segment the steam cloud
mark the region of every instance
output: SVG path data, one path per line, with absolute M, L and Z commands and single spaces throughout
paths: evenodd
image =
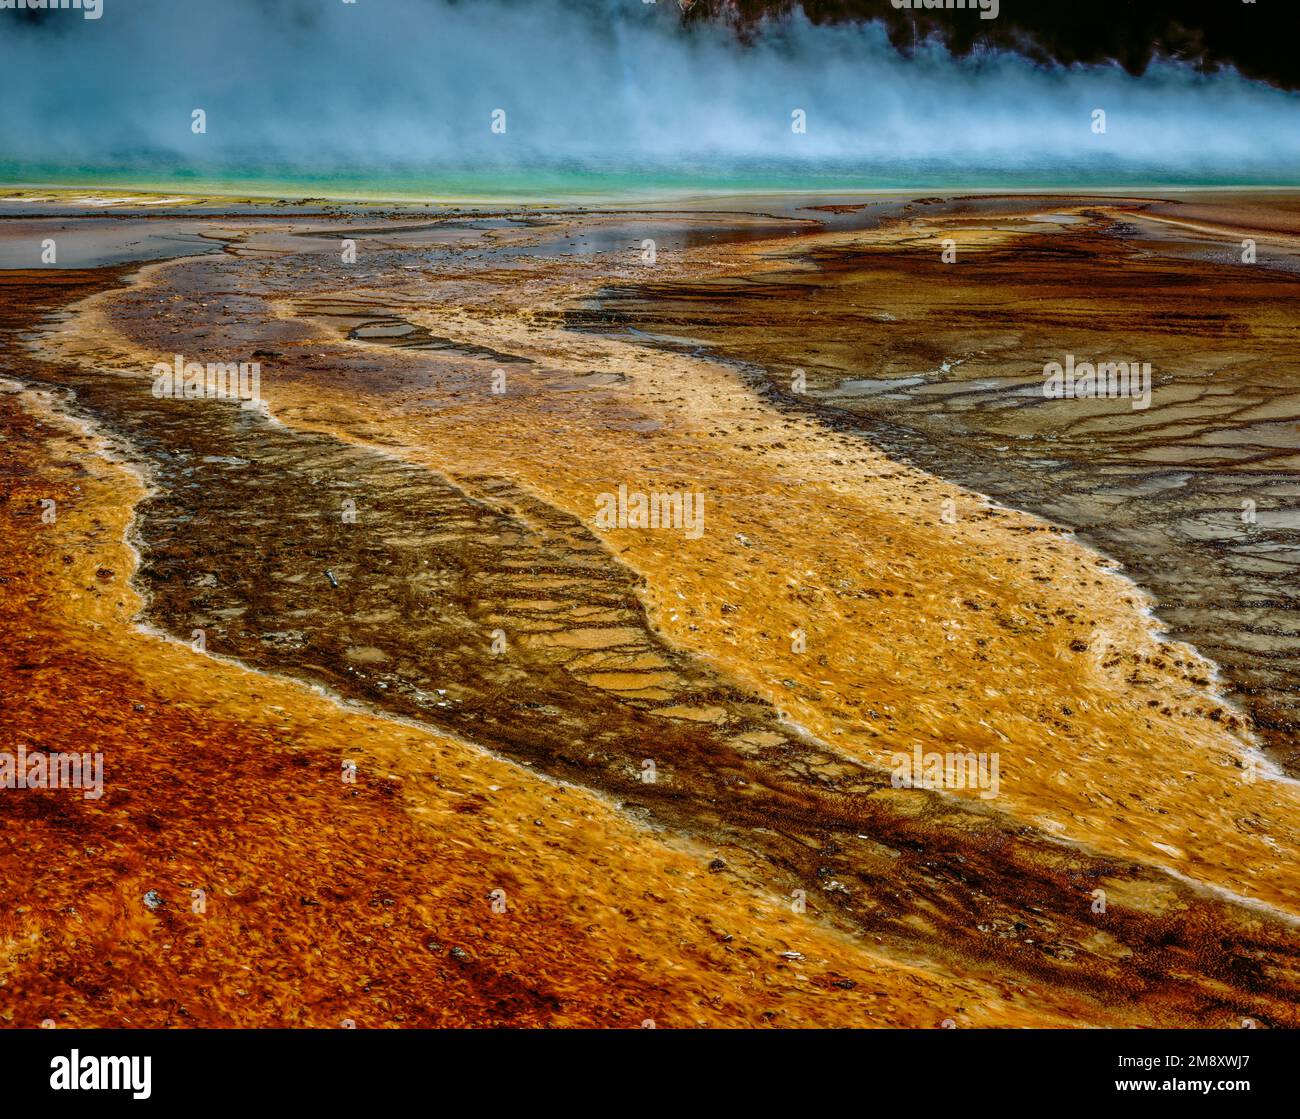
M 0 72 L 7 76 L 0 151 L 11 176 L 26 167 L 203 169 L 272 167 L 313 174 L 347 173 L 436 175 L 442 171 L 552 167 L 584 171 L 698 168 L 710 176 L 748 165 L 798 172 L 828 168 L 905 182 L 975 170 L 1028 181 L 1300 181 L 1300 95 L 1246 80 L 1230 70 L 1207 76 L 1175 62 L 1156 62 L 1139 78 L 1116 66 L 1049 67 L 1004 50 L 954 57 L 936 42 L 901 57 L 878 24 L 815 26 L 798 11 L 743 40 L 717 22 L 681 23 L 675 3 L 645 4 L 637 0 L 480 0 L 393 0 L 185 3 L 163 0 L 105 0 L 103 19 L 88 22 L 74 12 L 48 12 L 38 21 L 0 11 Z M 195 107 L 207 112 L 207 134 L 190 132 Z M 488 127 L 496 108 L 508 114 L 504 136 Z M 1089 128 L 1095 108 L 1107 113 L 1104 136 Z M 790 128 L 795 108 L 808 114 L 805 135 Z

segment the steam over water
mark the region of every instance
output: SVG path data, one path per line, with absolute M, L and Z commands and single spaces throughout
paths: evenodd
M 389 0 L 381 4 L 176 4 L 155 0 L 109 1 L 99 21 L 56 10 L 35 21 L 4 11 L 0 67 L 9 77 L 0 131 L 0 175 L 15 181 L 56 181 L 86 175 L 249 184 L 311 183 L 342 189 L 553 191 L 566 187 L 1021 185 L 1177 182 L 1293 183 L 1300 179 L 1300 97 L 1226 72 L 1208 76 L 1171 62 L 1157 62 L 1140 78 L 1115 67 L 1045 67 L 1005 52 L 958 59 L 935 43 L 908 60 L 892 49 L 879 25 L 813 26 L 803 15 L 765 25 L 747 42 L 724 24 L 681 24 L 676 5 L 604 1 L 452 4 L 441 0 Z M 191 131 L 193 110 L 206 112 L 206 133 Z M 491 130 L 495 110 L 504 110 L 505 132 Z M 1094 132 L 1094 111 L 1105 110 L 1105 133 Z M 806 132 L 795 131 L 796 109 L 806 114 Z

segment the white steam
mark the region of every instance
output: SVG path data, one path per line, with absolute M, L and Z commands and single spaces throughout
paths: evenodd
M 12 165 L 110 166 L 143 163 L 200 168 L 264 165 L 315 173 L 365 170 L 376 174 L 490 167 L 651 168 L 830 165 L 905 179 L 913 173 L 985 169 L 1058 182 L 1115 172 L 1156 178 L 1261 177 L 1284 183 L 1300 180 L 1300 98 L 1228 73 L 1207 76 L 1164 62 L 1135 79 L 1116 67 L 1046 68 L 1005 52 L 958 60 L 936 45 L 901 58 L 877 26 L 815 27 L 801 16 L 770 26 L 745 46 L 725 26 L 682 26 L 671 2 L 393 0 L 185 3 L 168 0 L 106 0 L 102 20 L 84 21 L 78 13 L 50 12 L 41 27 L 0 26 L 0 72 L 8 77 L 0 121 L 0 159 Z M 191 133 L 191 111 L 207 113 L 207 134 Z M 496 109 L 506 110 L 504 135 L 490 131 Z M 794 110 L 806 113 L 806 133 L 791 129 Z M 1091 127 L 1096 109 L 1106 112 L 1105 134 Z

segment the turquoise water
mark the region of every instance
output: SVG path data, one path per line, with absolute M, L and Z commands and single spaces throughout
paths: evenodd
M 1280 168 L 1228 174 L 1197 171 L 1174 176 L 1157 168 L 1125 165 L 1110 161 L 1073 167 L 1005 169 L 916 164 L 908 168 L 856 166 L 846 163 L 747 162 L 680 164 L 670 167 L 621 164 L 552 164 L 523 168 L 516 166 L 426 169 L 348 170 L 328 174 L 307 173 L 284 167 L 251 167 L 237 170 L 160 165 L 68 166 L 25 164 L 0 161 L 0 184 L 11 188 L 62 187 L 294 198 L 314 197 L 361 200 L 428 201 L 464 199 L 547 201 L 571 199 L 680 197 L 695 194 L 742 194 L 772 192 L 852 193 L 857 191 L 1072 190 L 1111 188 L 1159 188 L 1300 187 L 1300 174 Z

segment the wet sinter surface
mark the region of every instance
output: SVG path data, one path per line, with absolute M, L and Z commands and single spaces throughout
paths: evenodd
M 792 408 L 813 408 L 832 426 L 855 428 L 893 455 L 1074 529 L 1111 556 L 1156 597 L 1159 618 L 1219 664 L 1272 753 L 1293 774 L 1300 772 L 1300 424 L 1297 303 L 1300 287 L 1292 255 L 1260 244 L 1255 264 L 1243 263 L 1240 245 L 1220 237 L 1174 238 L 1128 220 L 1144 206 L 1057 206 L 1027 220 L 997 222 L 959 201 L 921 216 L 891 245 L 844 244 L 801 255 L 789 269 L 690 284 L 622 285 L 604 291 L 595 310 L 570 314 L 574 326 L 634 329 L 653 338 L 688 340 L 751 363 L 773 398 Z M 1135 409 L 1132 399 L 1045 399 L 1043 365 L 1076 361 L 1152 363 L 1150 406 Z M 791 391 L 795 370 L 804 372 L 803 391 Z M 956 256 L 943 261 L 946 238 Z

